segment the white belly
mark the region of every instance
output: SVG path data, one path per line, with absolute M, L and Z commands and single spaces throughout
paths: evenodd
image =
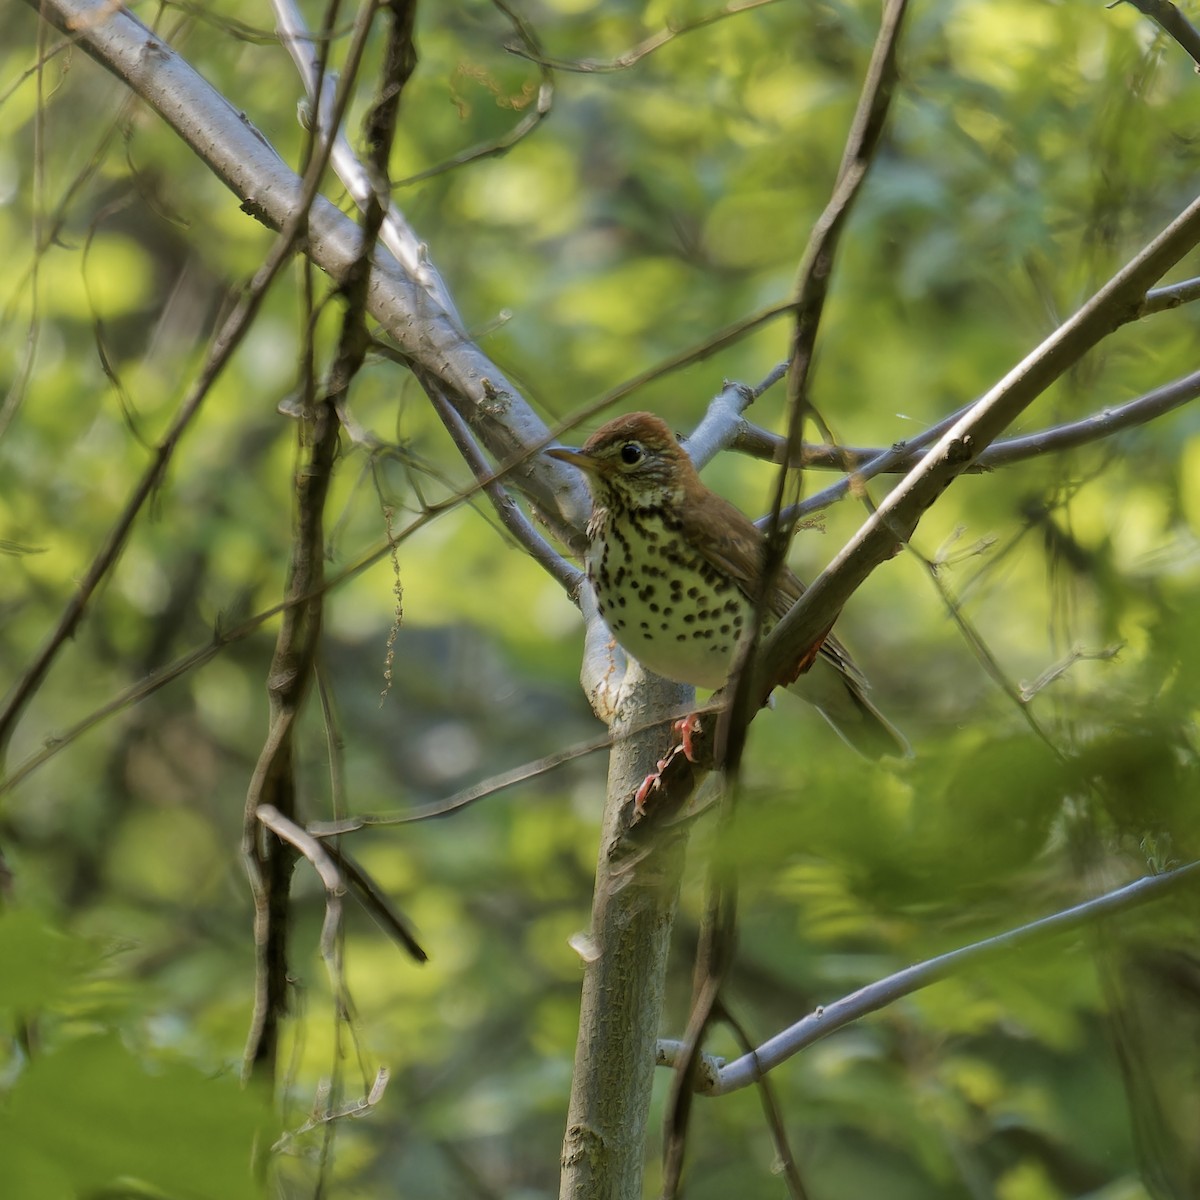
M 592 541 L 587 560 L 588 571 L 603 618 L 619 644 L 646 668 L 673 681 L 714 689 L 725 683 L 736 644 L 750 606 L 738 588 L 704 560 L 690 561 L 672 550 L 661 528 L 633 526 L 627 523 L 604 539 Z

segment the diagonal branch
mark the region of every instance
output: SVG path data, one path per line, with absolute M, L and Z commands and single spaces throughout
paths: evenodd
M 981 473 L 1047 454 L 1077 448 L 1148 423 L 1200 397 L 1200 370 L 1117 406 L 1105 408 L 1082 419 L 994 442 L 965 470 L 969 473 Z M 805 444 L 795 465 L 805 469 L 850 470 L 853 477 L 822 491 L 796 507 L 800 515 L 841 498 L 853 487 L 876 474 L 909 472 L 929 443 L 925 437 L 890 448 Z M 786 452 L 786 439 L 743 421 L 730 443 L 733 449 L 781 464 Z
M 885 1008 L 905 996 L 965 970 L 1050 939 L 1078 931 L 1114 915 L 1154 901 L 1182 887 L 1194 887 L 1200 879 L 1200 862 L 1193 862 L 1168 872 L 1146 877 L 1052 915 L 911 966 L 818 1009 L 741 1058 L 725 1065 L 710 1061 L 699 1076 L 701 1092 L 710 1095 L 723 1095 L 750 1085 L 766 1073 L 805 1048 L 869 1014 Z M 660 1043 L 659 1062 L 673 1066 L 682 1050 L 680 1043 Z
M 973 405 L 939 425 L 937 439 L 763 642 L 754 665 L 753 695 L 762 702 L 812 646 L 823 637 L 855 590 L 911 536 L 924 513 L 958 475 L 970 470 L 1000 433 L 1054 382 L 1114 330 L 1138 316 L 1152 285 L 1200 242 L 1200 198 L 1192 203 L 1067 321 Z M 680 754 L 663 769 L 648 827 L 673 821 L 690 794 L 696 767 Z M 703 730 L 691 742 L 701 769 L 714 763 L 713 737 Z M 803 511 L 827 502 L 826 492 L 844 493 L 857 478 L 853 476 L 802 505 Z M 1189 377 L 1173 385 L 1189 398 L 1193 380 Z M 886 452 L 881 459 L 901 458 L 912 451 L 905 447 Z M 1161 391 L 1150 394 L 1168 407 L 1171 397 Z M 877 459 L 864 470 L 883 466 Z
M 295 203 L 277 224 L 281 233 L 259 270 L 213 339 L 206 360 L 198 376 L 124 507 L 55 627 L 0 708 L 0 761 L 24 708 L 40 686 L 65 642 L 74 634 L 93 595 L 121 555 L 138 515 L 162 480 L 177 447 L 224 368 L 244 338 L 275 277 L 290 258 L 297 241 L 305 231 L 308 214 L 315 199 L 325 159 L 318 154 L 309 165 L 303 180 L 295 177 Z M 153 72 L 156 55 L 162 46 L 142 27 L 145 38 L 145 60 L 135 63 L 138 72 Z M 84 28 L 84 36 L 99 32 L 106 23 L 98 15 L 89 28 L 80 14 L 64 23 L 66 29 Z M 197 136 L 202 136 L 205 126 L 197 123 Z
M 1127 0 L 1133 7 L 1156 23 L 1184 49 L 1200 67 L 1200 34 L 1184 16 L 1177 6 L 1168 0 Z
M 800 266 L 795 293 L 795 322 L 788 367 L 788 447 L 799 447 L 807 401 L 807 380 L 839 240 L 881 141 L 897 74 L 896 51 L 908 0 L 887 0 L 831 198 L 812 231 Z M 693 1083 L 706 1030 L 717 1012 L 722 988 L 732 962 L 736 940 L 737 879 L 730 863 L 720 852 L 712 860 L 708 884 L 705 915 L 683 1055 L 672 1082 L 665 1139 L 663 1197 L 674 1198 L 680 1189 Z M 739 640 L 729 688 L 733 699 L 717 718 L 715 761 L 729 779 L 720 806 L 717 846 L 730 846 L 738 793 L 738 773 L 750 720 L 765 699 L 753 689 L 755 646 L 769 598 L 784 564 L 789 541 L 787 522 L 781 518 L 790 472 L 779 470 L 760 574 L 753 596 L 753 617 Z
M 1050 385 L 1141 306 L 1147 290 L 1200 241 L 1200 200 L 1196 200 L 1080 309 L 960 418 L 896 487 L 764 642 L 755 677 L 755 691 L 764 701 L 774 685 L 831 624 L 847 600 L 877 566 L 894 555 L 902 543 L 910 538 L 923 514 L 952 482 Z
M 302 183 L 258 130 L 174 51 L 128 11 L 103 0 L 26 0 L 27 5 L 76 39 L 81 48 L 146 101 L 240 200 L 245 211 L 271 228 L 283 228 L 303 199 Z M 432 370 L 492 457 L 502 463 L 522 461 L 550 440 L 546 426 L 499 369 L 463 332 L 460 321 L 406 266 L 381 249 L 374 254 L 368 297 L 369 310 L 405 354 Z M 311 204 L 306 252 L 314 263 L 340 285 L 360 254 L 361 232 L 336 206 L 320 195 Z M 542 510 L 560 515 L 564 527 L 583 528 L 589 507 L 585 485 L 571 467 L 546 460 L 536 471 L 522 474 L 519 485 Z M 487 380 L 496 399 L 488 400 L 481 383 Z

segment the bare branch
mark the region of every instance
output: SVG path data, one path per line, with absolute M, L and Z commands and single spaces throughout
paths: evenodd
M 1176 6 L 1168 0 L 1126 0 L 1134 7 L 1157 24 L 1200 66 L 1200 33 L 1190 23 Z
M 306 828 L 313 837 L 326 838 L 353 833 L 366 828 L 404 825 L 448 816 L 509 788 L 540 777 L 567 763 L 600 751 L 612 748 L 618 737 L 613 734 L 605 734 L 492 776 L 442 799 L 412 809 L 391 813 L 366 813 L 324 821 L 310 822 Z M 635 737 L 660 729 L 673 718 L 697 711 L 689 689 L 683 689 L 680 704 L 665 715 L 657 714 L 622 730 L 621 737 Z M 614 705 L 620 702 L 622 694 L 618 688 L 613 698 Z M 699 713 L 710 711 L 706 706 Z
M 204 364 L 162 440 L 156 445 L 153 459 L 135 485 L 125 505 L 55 627 L 0 708 L 0 760 L 24 708 L 40 686 L 63 645 L 72 637 L 94 593 L 118 560 L 139 514 L 161 481 L 179 443 L 224 368 L 246 334 L 273 280 L 291 255 L 297 238 L 303 233 L 309 207 L 315 199 L 324 164 L 319 157 L 314 160 L 299 187 L 296 204 L 281 223 L 282 232 L 241 298 L 215 335 Z M 152 61 L 160 47 L 146 31 L 148 60 Z
M 369 873 L 337 843 L 327 844 L 321 841 L 329 855 L 337 864 L 350 891 L 381 928 L 418 963 L 428 962 L 428 955 L 418 941 L 407 918 L 399 912 L 388 896 Z
M 255 906 L 255 943 L 258 954 L 255 1009 L 245 1057 L 245 1072 L 274 1082 L 280 1025 L 287 1008 L 289 977 L 287 955 L 292 854 L 284 845 L 296 845 L 292 838 L 284 839 L 262 813 L 275 813 L 280 820 L 296 824 L 294 731 L 312 679 L 323 613 L 324 539 L 324 509 L 338 444 L 338 426 L 332 394 L 310 405 L 302 426 L 302 468 L 295 473 L 295 525 L 286 591 L 291 603 L 285 610 L 267 678 L 270 713 L 269 730 L 248 787 L 243 832 L 243 853 Z M 355 369 L 346 341 L 355 341 L 353 308 L 345 320 L 343 344 L 332 374 L 347 384 Z M 326 934 L 332 938 L 341 912 L 327 909 Z M 274 839 L 262 835 L 261 824 L 277 834 Z M 322 948 L 328 962 L 333 951 Z M 358 314 L 358 332 L 365 337 Z
M 952 621 L 970 650 L 984 671 L 1016 707 L 1020 715 L 1032 732 L 1060 762 L 1065 761 L 1066 756 L 1037 718 L 1016 684 L 1007 677 L 1000 663 L 977 628 L 965 615 L 959 598 L 952 594 L 938 569 L 938 565 L 909 544 L 905 549 L 920 562 Z
M 1043 671 L 1033 683 L 1020 686 L 1018 695 L 1022 703 L 1026 705 L 1036 697 L 1040 692 L 1063 676 L 1079 661 L 1107 661 L 1116 657 L 1122 648 L 1121 643 L 1095 651 L 1087 651 L 1076 647 L 1060 661 Z
M 786 375 L 787 367 L 786 361 L 776 366 L 760 384 L 752 388 L 737 382 L 726 382 L 724 388 L 709 404 L 704 418 L 694 431 L 683 442 L 696 467 L 700 470 L 721 451 L 736 443 L 742 430 L 749 425 L 741 414 L 766 391 Z
M 784 1176 L 792 1200 L 806 1200 L 807 1193 L 800 1176 L 794 1153 L 790 1146 L 784 1118 L 770 1081 L 764 1074 L 757 1080 L 760 1100 L 776 1152 L 777 1170 Z M 754 1050 L 747 1031 L 730 1011 L 727 1005 L 721 1004 L 720 1019 L 734 1034 L 744 1054 L 753 1055 Z
M 854 590 L 913 533 L 921 517 L 955 477 L 962 473 L 1029 404 L 1096 344 L 1137 310 L 1149 287 L 1200 241 L 1200 202 L 1195 201 L 1090 300 L 958 420 L 893 491 L 763 643 L 754 690 L 764 700 L 774 682 L 822 636 Z
M 287 818 L 271 805 L 263 805 L 256 812 L 257 819 L 281 839 L 296 848 L 314 867 L 328 895 L 339 903 L 345 889 L 333 859 L 319 841 Z M 332 948 L 333 939 L 322 935 L 322 953 Z
M 1033 433 L 998 440 L 965 469 L 969 473 L 980 473 L 1049 453 L 1073 449 L 1147 423 L 1200 397 L 1200 370 L 1118 406 L 1106 408 L 1090 416 Z M 794 467 L 853 471 L 855 481 L 862 482 L 878 474 L 907 472 L 917 460 L 922 449 L 932 441 L 933 430 L 912 441 L 900 443 L 889 449 L 805 444 Z M 778 463 L 783 461 L 786 443 L 782 437 L 743 421 L 730 445 L 733 449 Z M 844 497 L 850 486 L 849 479 L 824 490 L 797 506 L 799 516 Z M 940 422 L 937 428 L 943 431 L 947 426 Z M 962 410 L 946 420 L 960 417 Z
M 1009 931 L 909 967 L 816 1010 L 747 1055 L 727 1064 L 709 1058 L 707 1070 L 699 1076 L 700 1090 L 707 1095 L 723 1095 L 749 1085 L 803 1049 L 867 1015 L 940 980 L 1052 938 L 1074 932 L 1112 916 L 1153 901 L 1185 886 L 1194 886 L 1200 878 L 1200 862 L 1194 862 L 1169 872 L 1143 878 L 1106 894 Z M 681 1049 L 681 1043 L 662 1042 L 659 1047 L 658 1061 L 664 1065 L 675 1065 Z
M 1140 314 L 1147 315 L 1172 310 L 1200 299 L 1200 278 L 1192 278 L 1181 282 L 1152 289 L 1148 292 Z
M 372 256 L 385 211 L 374 189 L 366 208 L 358 253 L 343 278 L 345 309 L 336 353 L 323 396 L 305 396 L 299 424 L 301 467 L 294 474 L 294 526 L 286 589 L 290 600 L 309 595 L 309 601 L 291 603 L 284 612 L 267 678 L 270 718 L 268 733 L 248 786 L 241 845 L 255 906 L 254 931 L 258 955 L 254 1013 L 244 1059 L 245 1072 L 274 1083 L 281 1022 L 287 1011 L 289 988 L 288 948 L 290 919 L 291 842 L 263 836 L 261 811 L 275 811 L 281 820 L 297 825 L 294 732 L 314 675 L 324 608 L 325 507 L 339 444 L 338 412 L 371 344 L 364 319 Z M 372 171 L 384 180 L 402 84 L 416 61 L 410 37 L 415 8 L 398 0 L 391 11 L 380 96 L 367 118 Z M 359 10 L 332 118 L 339 124 L 364 53 L 376 9 L 368 4 Z M 322 953 L 330 965 L 334 994 L 341 1004 L 345 994 L 335 942 L 341 911 L 329 904 L 325 934 L 332 940 Z M 319 181 L 330 144 L 309 165 Z M 312 390 L 311 373 L 306 371 L 306 385 Z
M 390 1079 L 388 1069 L 381 1067 L 377 1072 L 370 1089 L 365 1097 L 322 1112 L 311 1117 L 295 1129 L 284 1133 L 271 1147 L 273 1153 L 285 1152 L 303 1135 L 325 1124 L 350 1118 L 360 1117 L 371 1111 L 383 1097 Z
M 537 563 L 571 595 L 576 593 L 580 585 L 582 574 L 579 569 L 569 564 L 538 531 L 521 510 L 496 475 L 494 469 L 484 456 L 462 417 L 450 403 L 437 380 L 417 366 L 415 373 L 464 460 L 473 473 L 480 488 L 491 503 L 502 525 L 531 558 Z
M 736 805 L 728 793 L 737 787 L 737 778 L 732 779 L 718 811 L 717 851 L 710 860 L 706 892 L 706 904 L 694 969 L 693 988 L 686 1029 L 670 1087 L 664 1121 L 663 1174 L 662 1200 L 672 1200 L 680 1194 L 692 1100 L 701 1076 L 700 1059 L 706 1031 L 722 1009 L 721 993 L 733 964 L 736 942 L 737 880 L 731 863 L 719 848 L 729 845 Z
M 331 112 L 335 88 L 334 78 L 321 73 L 313 38 L 294 0 L 272 0 L 280 38 L 292 57 L 307 92 L 312 117 L 324 138 L 332 138 L 330 161 L 339 178 L 359 208 L 364 211 L 377 191 L 372 185 L 368 172 L 358 159 L 341 127 L 333 125 Z M 427 291 L 433 300 L 461 327 L 462 323 L 452 298 L 440 274 L 430 260 L 419 237 L 397 206 L 389 201 L 380 239 L 411 278 Z

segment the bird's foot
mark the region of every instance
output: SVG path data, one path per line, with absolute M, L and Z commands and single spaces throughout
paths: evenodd
M 692 742 L 692 738 L 701 731 L 700 716 L 694 712 L 675 722 L 672 729 L 680 736 L 682 750 L 689 762 L 695 763 L 697 759 Z
M 672 748 L 665 757 L 657 762 L 656 771 L 646 776 L 634 796 L 634 811 L 635 819 L 641 819 L 646 813 L 646 802 L 650 795 L 661 786 L 663 772 L 674 758 L 681 753 L 693 764 L 697 761 L 692 741 L 693 737 L 701 731 L 700 718 L 694 713 L 675 722 L 672 727 L 673 731 L 680 736 L 680 744 Z
M 644 817 L 646 812 L 646 802 L 650 794 L 660 786 L 662 773 L 670 759 L 671 755 L 669 753 L 667 757 L 658 761 L 656 771 L 647 775 L 635 794 L 634 799 L 634 820 L 638 820 Z

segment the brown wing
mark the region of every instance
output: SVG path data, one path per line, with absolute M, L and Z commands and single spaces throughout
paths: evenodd
M 763 538 L 756 526 L 733 504 L 697 483 L 693 485 L 701 489 L 699 494 L 685 495 L 685 500 L 676 510 L 682 522 L 682 534 L 685 542 L 697 548 L 708 562 L 718 570 L 732 579 L 747 597 L 751 596 L 760 570 Z
M 734 580 L 744 595 L 751 599 L 761 566 L 764 538 L 758 527 L 734 505 L 706 488 L 703 503 L 688 503 L 682 506 L 683 533 L 688 542 L 699 549 L 707 561 Z M 869 685 L 847 650 L 833 635 L 828 634 L 820 647 L 820 653 L 860 689 Z M 786 566 L 781 572 L 770 605 L 776 618 L 781 618 L 805 592 L 805 585 Z

